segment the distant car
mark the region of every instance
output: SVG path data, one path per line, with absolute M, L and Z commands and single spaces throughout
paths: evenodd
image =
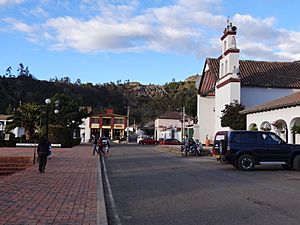
M 139 141 L 139 145 L 140 144 L 146 145 L 144 144 L 152 145 L 156 145 L 160 142 L 151 138 L 144 138 L 143 140 Z
M 164 145 L 182 145 L 183 143 L 176 139 L 165 139 L 161 141 L 160 140 L 159 144 Z
M 141 143 L 139 142 L 142 141 L 144 139 L 150 137 L 146 135 L 139 135 L 137 138 L 137 143 Z

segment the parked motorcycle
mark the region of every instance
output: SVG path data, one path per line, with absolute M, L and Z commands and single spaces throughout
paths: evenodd
M 189 147 L 187 147 L 183 145 L 181 147 L 181 155 L 184 156 L 189 156 Z
M 194 156 L 192 155 L 199 156 L 204 156 L 204 153 L 203 146 L 197 139 L 196 141 L 192 141 L 190 142 L 190 146 L 188 147 L 183 145 L 182 147 L 181 145 L 181 154 L 184 156 Z
M 196 140 L 191 146 L 192 150 L 190 151 L 195 155 L 200 156 L 204 156 L 204 151 L 203 146 L 201 142 L 198 141 L 200 140 Z

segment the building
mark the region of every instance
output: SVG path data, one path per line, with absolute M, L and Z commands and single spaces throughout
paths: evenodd
M 126 136 L 127 120 L 127 116 L 114 113 L 112 108 L 108 109 L 107 109 L 105 113 L 95 114 L 94 114 L 90 117 L 86 118 L 82 125 L 81 126 L 81 137 L 84 137 L 84 142 L 87 142 L 92 139 L 92 135 L 98 135 L 102 137 L 109 137 L 109 138 L 114 140 L 118 140 L 121 138 Z
M 1 114 L 0 117 L 0 133 L 3 134 L 5 133 L 6 125 L 9 121 L 8 118 L 12 116 L 11 115 L 7 115 Z M 25 134 L 25 129 L 22 127 L 17 127 L 11 131 L 15 136 L 16 137 L 20 137 Z
M 194 121 L 192 117 L 184 114 L 183 112 L 173 111 L 168 111 L 166 112 L 155 119 L 155 126 L 154 137 L 156 140 L 169 138 L 174 138 L 179 140 L 182 141 L 184 136 L 187 135 L 191 138 L 193 137 L 193 131 Z M 185 121 L 184 123 L 182 122 Z
M 206 59 L 202 74 L 197 83 L 199 84 L 198 89 L 197 109 L 198 123 L 199 130 L 196 132 L 200 141 L 204 140 L 207 135 L 212 140 L 216 131 L 230 129 L 227 127 L 221 127 L 221 120 L 222 112 L 226 104 L 232 103 L 236 100 L 247 108 L 250 108 L 300 91 L 300 61 L 290 62 L 274 62 L 246 60 L 240 60 L 239 55 L 240 51 L 237 47 L 236 37 L 237 33 L 237 27 L 229 23 L 225 29 L 221 38 L 221 55 L 217 58 L 208 58 Z
M 289 143 L 300 144 L 300 135 L 292 132 L 292 127 L 296 126 L 300 127 L 300 92 L 298 92 L 293 94 L 258 105 L 254 107 L 243 110 L 242 113 L 247 114 L 247 129 L 251 129 L 256 128 L 260 130 L 265 130 L 272 131 L 278 134 L 283 139 Z

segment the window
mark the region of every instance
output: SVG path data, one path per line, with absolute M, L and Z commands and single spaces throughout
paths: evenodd
M 256 133 L 232 133 L 230 136 L 231 141 L 232 143 L 247 144 L 255 144 L 257 141 L 257 137 Z
M 224 74 L 224 64 L 222 62 L 221 67 L 221 76 L 225 75 Z
M 265 144 L 272 145 L 276 145 L 281 143 L 282 141 L 279 137 L 274 134 L 268 133 L 266 134 L 262 134 L 263 142 Z
M 102 125 L 105 126 L 110 126 L 111 124 L 111 119 L 109 118 L 103 118 L 103 120 Z
M 92 117 L 91 119 L 91 123 L 94 124 L 99 124 L 100 120 L 100 118 L 98 118 Z
M 217 134 L 215 138 L 216 141 L 224 140 L 225 138 L 225 134 Z
M 225 74 L 229 73 L 228 72 L 228 61 L 226 59 L 225 64 Z
M 124 124 L 124 119 L 116 119 L 115 117 L 114 122 L 116 124 Z

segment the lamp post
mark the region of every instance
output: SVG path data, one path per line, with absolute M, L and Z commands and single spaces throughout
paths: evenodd
M 51 102 L 51 99 L 47 98 L 45 101 L 46 105 L 46 139 L 48 142 L 49 132 L 49 110 Z M 58 108 L 57 110 L 59 103 L 58 99 L 56 102 L 55 100 L 55 108 L 54 113 L 56 114 L 60 113 L 59 112 Z
M 128 145 L 129 142 L 129 114 L 130 110 L 129 112 L 130 109 L 128 105 L 127 108 L 127 129 L 126 127 L 127 131 L 127 138 L 126 141 Z
M 46 105 L 46 139 L 48 142 L 48 136 L 49 122 L 49 106 L 51 102 L 51 101 L 48 97 L 45 101 Z

